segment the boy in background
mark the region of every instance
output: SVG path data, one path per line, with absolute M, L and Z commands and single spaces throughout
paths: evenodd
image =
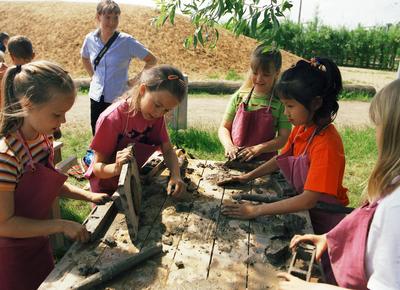
M 34 59 L 35 55 L 32 45 L 31 41 L 26 37 L 24 36 L 19 35 L 11 37 L 8 43 L 8 48 L 10 55 L 11 58 L 14 65 L 22 65 L 26 64 L 30 62 Z

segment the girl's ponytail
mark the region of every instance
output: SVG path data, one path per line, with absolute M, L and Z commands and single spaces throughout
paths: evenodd
M 340 71 L 336 64 L 329 59 L 325 58 L 316 58 L 311 61 L 311 65 L 315 67 L 321 71 L 326 81 L 323 91 L 321 92 L 321 96 L 323 99 L 323 103 L 321 107 L 316 111 L 316 115 L 320 117 L 319 118 L 322 123 L 320 125 L 324 126 L 332 122 L 335 118 L 337 114 L 339 107 L 338 101 L 339 95 L 342 89 L 342 80 Z
M 9 132 L 14 131 L 22 125 L 23 119 L 23 109 L 18 99 L 15 94 L 14 81 L 17 75 L 17 74 L 21 72 L 21 66 L 16 66 L 8 69 L 2 83 L 2 101 L 0 107 L 1 114 L 0 115 L 0 137 L 2 137 Z

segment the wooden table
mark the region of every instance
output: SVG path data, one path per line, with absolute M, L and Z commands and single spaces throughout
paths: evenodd
M 149 260 L 102 285 L 99 289 L 276 289 L 277 279 L 275 275 L 277 271 L 287 270 L 289 258 L 280 265 L 274 267 L 266 257 L 265 250 L 274 240 L 280 239 L 286 244 L 294 233 L 311 233 L 313 229 L 307 212 L 301 212 L 294 215 L 270 216 L 251 221 L 237 220 L 225 217 L 220 212 L 222 202 L 230 199 L 231 195 L 237 193 L 248 193 L 264 195 L 275 195 L 272 189 L 266 187 L 268 178 L 257 179 L 251 184 L 233 189 L 219 188 L 215 183 L 229 173 L 221 169 L 221 163 L 212 161 L 190 160 L 186 176 L 190 178 L 190 184 L 187 192 L 182 199 L 178 201 L 166 195 L 167 176 L 159 176 L 149 185 L 143 186 L 143 193 L 138 238 L 133 245 L 130 241 L 124 216 L 118 212 L 104 236 L 113 237 L 117 246 L 110 246 L 100 240 L 84 245 L 74 244 L 39 289 L 66 289 L 85 278 L 78 269 L 84 266 L 103 268 L 110 267 L 113 262 L 138 252 L 142 247 L 162 242 L 164 253 Z M 292 218 L 304 220 L 303 228 L 293 230 L 286 222 Z M 234 174 L 240 172 L 230 171 Z

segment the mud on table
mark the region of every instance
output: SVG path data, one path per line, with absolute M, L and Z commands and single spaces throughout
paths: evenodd
M 106 228 L 102 237 L 88 244 L 75 243 L 56 266 L 39 289 L 68 289 L 85 278 L 91 270 L 111 267 L 114 262 L 138 252 L 141 248 L 162 242 L 164 253 L 148 260 L 102 285 L 99 289 L 277 289 L 276 272 L 287 270 L 290 260 L 288 244 L 292 236 L 299 233 L 312 233 L 312 227 L 307 211 L 293 214 L 263 217 L 251 221 L 231 219 L 222 215 L 220 211 L 222 202 L 231 199 L 231 194 L 248 193 L 270 196 L 276 194 L 268 185 L 268 177 L 258 179 L 247 185 L 230 189 L 217 186 L 215 182 L 231 174 L 240 174 L 234 170 L 226 171 L 220 162 L 197 160 L 190 160 L 185 176 L 190 179 L 187 193 L 179 200 L 175 200 L 166 194 L 167 176 L 164 174 L 152 180 L 150 184 L 144 185 L 138 236 L 133 244 L 130 239 L 123 213 L 117 213 Z M 99 212 L 99 219 L 104 218 Z

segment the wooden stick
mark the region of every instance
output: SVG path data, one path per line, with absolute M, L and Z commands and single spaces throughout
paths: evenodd
M 157 254 L 162 252 L 162 244 L 157 244 L 157 245 L 147 248 L 142 249 L 139 253 L 110 265 L 103 269 L 102 269 L 97 273 L 92 275 L 70 288 L 70 289 L 79 290 L 93 289 L 96 286 L 107 281 L 112 279 L 118 274 L 130 268 L 135 266 Z

